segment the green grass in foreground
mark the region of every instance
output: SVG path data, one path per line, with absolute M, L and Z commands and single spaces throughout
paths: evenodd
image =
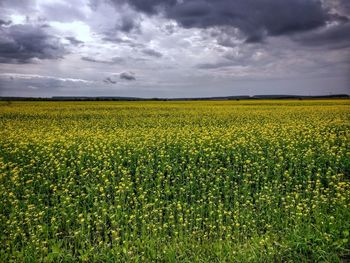
M 344 262 L 350 259 L 349 231 L 350 227 L 350 149 L 349 145 L 350 109 L 348 100 L 310 101 L 239 101 L 161 102 L 14 102 L 0 106 L 0 261 L 5 262 L 247 262 Z

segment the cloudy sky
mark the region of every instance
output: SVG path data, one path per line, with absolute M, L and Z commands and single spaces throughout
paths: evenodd
M 269 94 L 299 94 L 304 95 L 350 93 L 350 0 L 344 0 L 56 0 L 0 0 L 0 96 L 29 96 L 36 97 L 65 96 L 125 96 L 148 97 L 184 97 Z

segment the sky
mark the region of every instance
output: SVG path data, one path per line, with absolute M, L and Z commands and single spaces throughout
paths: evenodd
M 344 93 L 350 94 L 350 0 L 344 0 L 55 0 L 0 0 L 0 96 L 46 97 L 57 96 L 106 96 L 159 97 L 198 97 L 244 95 L 291 94 L 304 95 L 324 95 Z

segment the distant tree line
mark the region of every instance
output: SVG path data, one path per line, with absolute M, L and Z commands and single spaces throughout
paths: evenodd
M 56 96 L 47 98 L 37 97 L 0 97 L 0 101 L 187 101 L 210 100 L 248 100 L 271 99 L 297 99 L 301 100 L 306 99 L 346 99 L 350 98 L 350 95 L 346 94 L 334 94 L 330 95 L 309 96 L 291 95 L 266 95 L 244 96 L 232 96 L 210 97 L 182 98 L 149 98 L 127 97 L 90 97 L 68 96 Z

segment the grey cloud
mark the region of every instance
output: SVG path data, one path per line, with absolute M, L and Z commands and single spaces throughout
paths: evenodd
M 0 73 L 0 96 L 26 96 L 33 97 L 31 96 L 44 97 L 49 95 L 54 96 L 59 94 L 63 95 L 67 95 L 67 91 L 73 93 L 80 90 L 84 90 L 90 87 L 95 87 L 96 83 L 88 80 L 76 78 L 70 78 L 51 76 L 46 75 L 24 74 L 4 73 Z
M 295 37 L 294 40 L 295 40 L 305 45 L 312 46 L 319 46 L 331 48 L 345 48 L 350 47 L 350 22 L 346 22 L 348 23 L 343 23 L 325 28 Z
M 0 27 L 0 63 L 30 63 L 34 59 L 57 59 L 62 57 L 66 52 L 63 46 L 58 38 L 47 33 L 43 27 L 30 25 L 13 25 L 9 27 Z
M 7 21 L 0 19 L 0 26 L 5 25 L 6 26 L 11 24 L 13 22 L 10 20 Z
M 139 29 L 140 25 L 139 21 L 136 18 L 129 15 L 123 15 L 119 20 L 116 26 L 116 29 L 126 33 L 132 32 L 130 31 L 135 30 Z
M 146 1 L 142 0 L 111 0 L 109 1 L 113 2 L 118 5 L 120 4 L 127 3 L 129 4 L 136 9 L 144 12 L 149 14 L 153 14 L 158 13 L 162 8 L 166 9 L 170 7 L 175 5 L 177 2 L 177 0 L 150 0 Z
M 222 53 L 218 61 L 211 63 L 204 63 L 196 65 L 196 68 L 201 69 L 215 69 L 229 67 L 246 67 L 250 65 L 258 66 L 262 64 L 265 64 L 269 61 L 266 61 L 266 57 L 261 57 L 266 51 L 258 49 L 255 45 L 254 47 L 250 46 L 246 46 L 241 45 Z
M 210 30 L 210 37 L 215 38 L 218 45 L 225 47 L 233 47 L 237 46 L 238 43 L 242 42 L 241 39 L 240 33 L 237 29 L 233 28 L 216 28 Z
M 85 15 L 78 9 L 80 8 L 67 3 L 54 3 L 50 4 L 46 4 L 41 6 L 44 16 L 53 21 L 68 22 L 70 22 L 78 20 L 83 20 L 85 19 Z
M 71 44 L 77 46 L 83 44 L 84 44 L 84 42 L 79 40 L 74 37 L 66 37 L 67 40 L 70 41 Z
M 246 36 L 247 42 L 258 42 L 264 39 L 265 36 L 270 36 L 287 35 L 296 32 L 301 32 L 323 26 L 329 18 L 327 11 L 323 8 L 320 0 L 295 0 L 291 1 L 269 0 L 238 0 L 234 1 L 230 0 L 220 0 L 216 1 L 208 0 L 190 0 L 186 1 L 166 0 L 152 0 L 148 1 L 136 0 L 109 0 L 117 4 L 126 2 L 135 9 L 148 14 L 153 14 L 162 13 L 167 17 L 176 21 L 182 26 L 186 28 L 236 27 Z
M 172 24 L 166 24 L 162 29 L 169 35 L 171 35 L 176 32 L 176 25 Z
M 163 56 L 162 53 L 159 52 L 153 49 L 147 48 L 140 51 L 144 54 L 158 58 L 162 57 Z
M 123 72 L 119 74 L 115 74 L 111 76 L 107 77 L 103 80 L 104 83 L 109 84 L 117 84 L 117 80 L 115 78 L 119 76 L 120 79 L 123 80 L 132 81 L 136 80 L 135 74 L 132 72 Z
M 36 96 L 41 97 L 44 91 L 49 91 L 54 92 L 68 84 L 52 79 L 44 79 L 46 80 L 38 79 L 20 79 L 13 81 L 12 79 L 11 81 L 4 79 L 0 79 L 0 87 L 3 87 L 3 89 L 0 88 L 0 95 L 3 96 L 9 95 L 12 96 L 26 96 L 30 97 L 34 95 L 33 92 L 37 92 Z
M 222 56 L 222 59 L 216 62 L 210 63 L 204 63 L 198 64 L 194 67 L 200 69 L 214 69 L 230 67 L 246 67 L 250 65 L 253 65 L 258 66 L 266 63 L 266 60 L 259 61 L 255 59 L 254 58 L 254 51 L 250 50 L 251 53 L 248 53 L 249 49 L 247 50 L 241 54 L 234 54 L 227 53 Z
M 42 96 L 46 92 L 54 92 L 60 89 L 65 88 L 76 88 L 84 86 L 88 86 L 94 84 L 94 82 L 89 80 L 73 78 L 65 78 L 53 76 L 30 74 L 1 73 L 0 74 L 0 95 L 4 95 L 6 93 L 12 96 L 32 96 L 34 92 L 38 92 L 36 96 Z
M 116 43 L 125 43 L 129 44 L 133 42 L 128 39 L 125 39 L 120 37 L 113 34 L 110 34 L 106 33 L 106 36 L 102 38 L 102 40 Z
M 0 73 L 0 79 L 8 79 L 12 81 L 19 80 L 50 80 L 62 82 L 74 82 L 89 83 L 93 83 L 93 81 L 85 80 L 86 79 L 70 78 L 65 78 L 53 76 L 40 75 L 36 74 L 26 74 L 6 73 Z
M 322 0 L 325 7 L 329 9 L 333 14 L 335 13 L 342 16 L 350 17 L 350 1 L 346 0 Z
M 122 22 L 119 27 L 120 30 L 126 32 L 130 32 L 133 28 L 134 30 L 135 25 L 134 21 L 130 18 L 126 19 L 123 19 Z
M 35 0 L 0 0 L 0 7 L 9 9 L 13 9 L 20 10 L 22 11 L 31 9 L 36 5 Z
M 111 84 L 115 84 L 118 82 L 116 81 L 111 79 L 111 77 L 106 77 L 103 81 L 104 83 Z
M 208 63 L 204 63 L 196 65 L 196 68 L 201 69 L 215 69 L 219 68 L 226 67 L 234 66 L 236 64 L 231 61 L 223 61 L 225 62 Z
M 120 64 L 124 62 L 124 59 L 120 57 L 113 57 L 109 60 L 96 59 L 91 57 L 85 56 L 81 58 L 82 60 L 95 63 L 109 64 L 113 65 L 114 64 Z
M 124 72 L 120 74 L 120 79 L 131 81 L 136 80 L 135 74 L 132 72 Z
M 114 32 L 111 33 L 109 32 L 104 32 L 105 36 L 101 39 L 104 41 L 106 41 L 123 45 L 130 47 L 137 48 L 143 48 L 145 44 L 139 43 L 131 39 L 124 38 L 117 35 L 116 36 Z

